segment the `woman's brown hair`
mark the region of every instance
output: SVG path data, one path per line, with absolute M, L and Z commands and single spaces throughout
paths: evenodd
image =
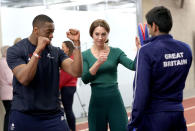
M 64 41 L 63 44 L 65 44 L 68 49 L 69 47 L 69 53 L 67 55 L 70 57 L 72 55 L 73 51 L 75 48 L 72 42 L 70 41 Z

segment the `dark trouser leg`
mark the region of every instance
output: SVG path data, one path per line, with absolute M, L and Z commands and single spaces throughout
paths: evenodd
M 9 115 L 11 107 L 11 100 L 4 100 L 2 101 L 6 112 L 5 114 L 4 121 L 4 131 L 8 131 Z
M 128 119 L 125 107 L 121 96 L 119 92 L 114 94 L 112 95 L 114 96 L 110 97 L 110 105 L 108 118 L 110 129 L 112 131 L 127 131 Z
M 182 111 L 168 111 L 166 112 L 160 112 L 149 114 L 145 114 L 141 123 L 138 127 L 138 129 L 137 131 L 169 131 L 187 131 L 187 129 L 185 119 Z
M 74 115 L 72 107 L 74 98 L 74 94 L 76 90 L 76 87 L 63 87 L 61 90 L 61 95 L 62 103 L 64 107 L 64 109 L 66 116 L 69 127 L 72 131 L 75 131 L 76 125 L 75 115 Z
M 64 112 L 60 112 L 56 114 L 49 115 L 43 114 L 45 115 L 38 114 L 40 115 L 33 115 L 12 110 L 10 113 L 10 116 L 9 127 L 8 131 L 70 131 L 68 126 L 65 120 L 64 116 Z
M 107 131 L 107 126 L 108 128 L 107 124 L 108 124 L 107 118 L 106 115 L 107 117 L 107 112 L 106 108 L 107 102 L 103 101 L 106 99 L 98 98 L 92 96 L 90 100 L 89 109 L 88 117 L 89 131 Z
M 92 87 L 92 93 L 90 101 L 89 110 L 88 123 L 89 121 L 89 131 L 107 131 L 108 125 L 109 123 L 110 131 L 127 131 L 127 122 L 128 124 L 127 115 L 123 102 L 119 91 L 117 86 L 111 86 L 109 87 L 103 88 L 98 88 Z

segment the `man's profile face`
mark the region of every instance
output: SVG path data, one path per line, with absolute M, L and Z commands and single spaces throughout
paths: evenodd
M 55 30 L 54 25 L 53 23 L 45 22 L 42 26 L 38 27 L 38 36 L 41 36 L 49 38 L 50 42 L 52 40 L 54 31 Z
M 154 34 L 153 30 L 152 25 L 148 24 L 147 24 L 148 25 L 149 35 L 151 35 L 153 38 Z

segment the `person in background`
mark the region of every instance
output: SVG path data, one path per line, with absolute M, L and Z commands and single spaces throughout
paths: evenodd
M 174 39 L 169 33 L 172 27 L 172 18 L 170 10 L 163 6 L 153 7 L 146 15 L 146 18 L 149 29 L 149 33 L 152 37 L 145 41 L 145 44 L 140 49 L 137 56 L 137 60 L 135 80 L 134 89 L 134 100 L 132 108 L 131 118 L 128 127 L 128 131 L 187 131 L 185 118 L 184 117 L 184 109 L 182 104 L 183 98 L 183 90 L 185 86 L 185 82 L 192 62 L 192 53 L 190 47 L 185 43 Z
M 135 70 L 136 59 L 133 61 L 127 57 L 125 53 L 119 48 L 115 48 L 108 45 L 108 36 L 110 31 L 110 27 L 106 21 L 101 19 L 96 19 L 91 25 L 89 31 L 90 36 L 93 38 L 93 46 L 82 53 L 83 59 L 83 68 L 82 81 L 86 84 L 90 83 L 91 87 L 91 92 L 92 92 L 90 100 L 88 117 L 89 129 L 91 131 L 107 131 L 108 125 L 111 131 L 126 131 L 128 122 L 127 114 L 120 92 L 118 88 L 117 75 L 117 70 L 118 64 L 121 64 L 127 68 L 131 70 Z
M 17 37 L 14 41 L 14 45 L 23 39 L 19 37 Z
M 78 78 L 74 77 L 66 72 L 64 72 L 61 68 L 60 73 L 60 84 L 61 98 L 65 113 L 69 127 L 71 130 L 72 131 L 76 131 L 76 122 L 74 113 L 72 107 L 74 98 L 74 94 L 76 90 L 77 79 Z M 72 60 L 73 58 L 73 52 L 75 48 L 72 42 L 70 41 L 64 41 L 62 44 L 62 49 L 66 55 L 67 54 Z
M 9 131 L 69 131 L 68 126 L 64 117 L 64 113 L 61 109 L 59 97 L 59 70 L 60 66 L 64 71 L 75 77 L 81 76 L 82 72 L 82 57 L 80 49 L 80 32 L 75 29 L 71 29 L 66 33 L 67 37 L 74 42 L 75 49 L 73 53 L 74 61 L 70 58 L 59 48 L 52 45 L 51 43 L 53 35 L 55 29 L 53 20 L 49 16 L 42 14 L 35 16 L 32 23 L 33 29 L 31 34 L 29 37 L 22 40 L 8 49 L 7 54 L 7 62 L 14 75 L 13 80 L 13 100 L 11 110 L 9 125 Z
M 4 131 L 8 131 L 9 114 L 10 112 L 11 106 L 13 95 L 13 88 L 12 86 L 13 74 L 9 67 L 8 66 L 6 61 L 7 49 L 10 47 L 8 46 L 3 46 L 1 49 L 2 58 L 0 58 L 0 100 L 2 100 L 5 110 L 4 125 Z

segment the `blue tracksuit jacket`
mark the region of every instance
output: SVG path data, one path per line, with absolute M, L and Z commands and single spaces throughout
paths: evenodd
M 133 130 L 133 128 L 137 128 L 141 122 L 145 114 L 154 113 L 165 111 L 184 111 L 182 104 L 183 96 L 183 90 L 185 86 L 185 81 L 191 65 L 192 59 L 192 55 L 190 47 L 186 44 L 180 41 L 173 39 L 171 35 L 165 34 L 167 35 L 162 35 L 151 38 L 144 42 L 148 44 L 146 44 L 140 48 L 137 58 L 136 73 L 134 83 L 134 99 L 130 123 L 128 125 L 129 131 Z

